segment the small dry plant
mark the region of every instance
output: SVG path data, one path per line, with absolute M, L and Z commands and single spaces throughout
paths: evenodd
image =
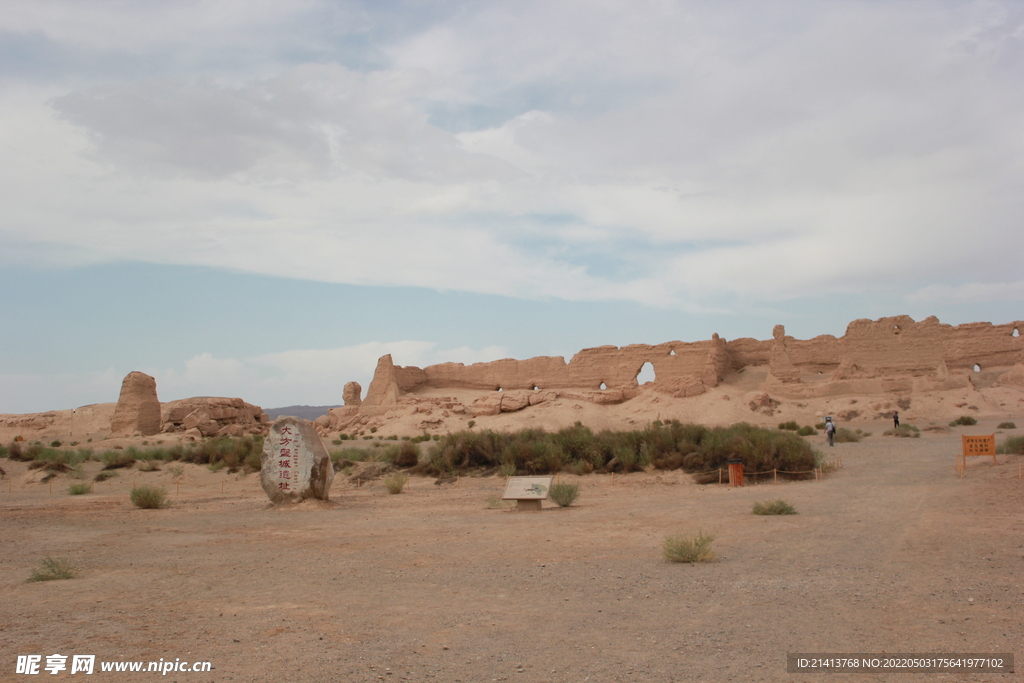
M 81 495 L 89 493 L 92 491 L 92 485 L 88 483 L 73 483 L 68 488 L 68 493 L 71 495 Z
M 131 501 L 137 508 L 148 509 L 158 509 L 164 507 L 166 503 L 166 491 L 162 488 L 151 486 L 136 486 L 131 489 L 130 496 Z
M 701 531 L 694 535 L 677 535 L 667 537 L 663 544 L 663 555 L 666 560 L 673 562 L 689 563 L 713 561 L 715 557 L 711 545 L 714 539 L 713 535 Z
M 503 500 L 496 495 L 487 496 L 486 503 L 488 509 L 506 509 L 514 506 L 516 502 Z
M 549 496 L 551 500 L 561 507 L 568 507 L 579 497 L 579 484 L 557 483 L 551 486 L 549 492 Z
M 395 472 L 384 477 L 383 482 L 390 494 L 397 494 L 401 493 L 409 478 L 406 474 L 399 472 Z
M 41 568 L 33 570 L 27 582 L 34 582 L 69 579 L 74 578 L 78 572 L 77 568 L 67 559 L 46 557 L 41 563 Z
M 790 504 L 781 498 L 773 501 L 763 502 L 754 502 L 752 509 L 752 513 L 756 515 L 786 515 L 797 514 L 796 509 Z

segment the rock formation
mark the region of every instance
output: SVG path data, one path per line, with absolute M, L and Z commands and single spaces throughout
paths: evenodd
M 162 431 L 166 433 L 196 431 L 192 432 L 204 437 L 228 435 L 237 436 L 264 432 L 270 420 L 260 407 L 245 402 L 239 398 L 205 397 L 194 397 L 169 402 L 162 405 Z
M 130 436 L 136 434 L 147 436 L 159 433 L 161 426 L 161 407 L 157 396 L 156 381 L 153 377 L 137 371 L 128 374 L 123 380 L 119 398 L 111 421 L 110 437 Z
M 298 502 L 309 497 L 327 501 L 334 473 L 330 457 L 311 422 L 286 415 L 274 421 L 265 440 L 261 460 L 260 484 L 273 503 Z

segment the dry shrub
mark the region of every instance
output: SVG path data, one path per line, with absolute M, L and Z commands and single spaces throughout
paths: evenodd
M 409 478 L 405 473 L 395 472 L 384 477 L 383 482 L 390 494 L 397 494 L 401 493 Z
M 67 559 L 46 557 L 41 563 L 41 568 L 33 570 L 27 582 L 35 582 L 70 579 L 75 577 L 78 572 L 77 568 Z
M 148 509 L 158 509 L 164 507 L 166 503 L 166 493 L 163 488 L 148 486 L 136 486 L 131 489 L 130 496 L 131 501 L 137 508 Z
M 549 496 L 551 500 L 561 507 L 567 507 L 573 504 L 578 497 L 580 488 L 578 484 L 564 483 L 556 483 L 551 486 L 549 490 Z
M 755 502 L 752 507 L 752 514 L 759 515 L 785 515 L 798 514 L 793 506 L 781 498 L 776 500 L 768 502 Z
M 715 557 L 711 547 L 714 537 L 701 531 L 694 535 L 679 535 L 667 537 L 663 544 L 663 555 L 666 560 L 673 562 L 691 563 L 713 561 Z

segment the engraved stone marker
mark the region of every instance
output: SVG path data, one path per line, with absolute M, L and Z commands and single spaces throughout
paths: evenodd
M 334 474 L 330 457 L 311 422 L 293 417 L 285 416 L 277 419 L 272 425 L 265 441 L 261 461 L 261 485 L 273 503 L 298 502 L 306 498 L 329 499 L 329 490 Z

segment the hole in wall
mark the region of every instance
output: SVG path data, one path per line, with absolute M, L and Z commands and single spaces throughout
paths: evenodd
M 894 326 L 893 331 L 894 334 L 900 334 L 901 330 L 899 326 Z
M 670 349 L 669 355 L 672 356 L 676 355 L 674 349 Z
M 540 388 L 536 385 L 533 385 L 532 388 L 533 391 L 538 391 L 539 389 Z
M 607 388 L 606 384 L 603 381 L 600 385 L 600 390 L 606 390 Z
M 1011 336 L 1016 337 L 1020 336 L 1019 335 L 1019 329 L 1015 327 L 1011 335 Z
M 499 387 L 496 388 L 496 391 L 501 392 L 503 391 L 503 388 L 499 386 Z
M 656 380 L 656 376 L 653 365 L 649 362 L 645 362 L 638 372 L 636 378 L 637 384 L 642 385 L 648 382 L 652 382 Z
M 980 372 L 981 370 L 981 368 L 979 364 L 975 364 L 973 367 L 973 371 L 976 372 Z

